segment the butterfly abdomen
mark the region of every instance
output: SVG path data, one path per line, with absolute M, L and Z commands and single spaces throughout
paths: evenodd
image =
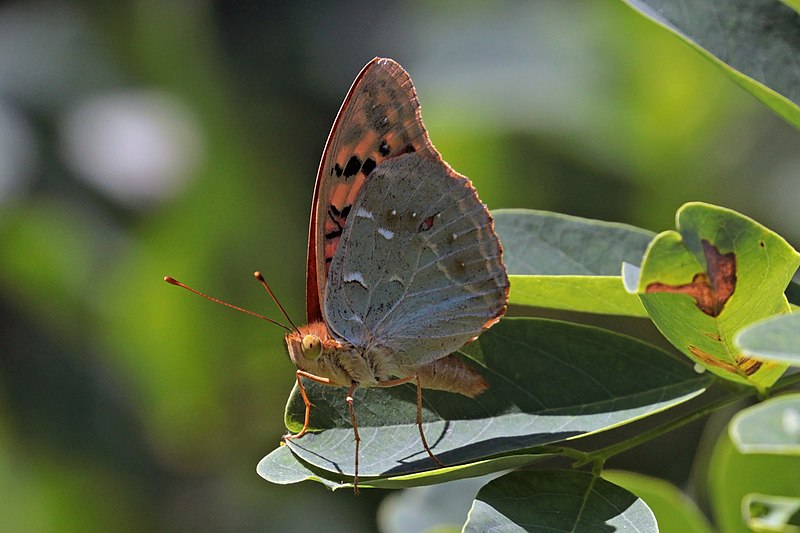
M 479 395 L 489 388 L 489 385 L 482 376 L 455 355 L 451 354 L 427 364 L 421 365 L 413 368 L 420 380 L 421 386 L 428 389 L 442 390 L 461 394 L 473 398 Z

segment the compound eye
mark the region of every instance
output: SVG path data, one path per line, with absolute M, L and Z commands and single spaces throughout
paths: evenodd
M 320 338 L 315 335 L 308 334 L 303 337 L 301 344 L 303 355 L 306 359 L 315 360 L 320 357 L 322 350 L 322 342 Z

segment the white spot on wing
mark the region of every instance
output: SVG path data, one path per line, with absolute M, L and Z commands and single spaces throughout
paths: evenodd
M 356 271 L 348 273 L 343 277 L 343 282 L 355 282 L 359 284 L 366 289 L 368 288 L 364 280 L 361 272 Z
M 370 219 L 374 219 L 373 215 L 374 214 L 369 211 L 361 207 L 356 214 L 357 217 Z
M 378 233 L 386 239 L 389 240 L 393 238 L 394 234 L 392 231 L 381 227 L 378 229 Z

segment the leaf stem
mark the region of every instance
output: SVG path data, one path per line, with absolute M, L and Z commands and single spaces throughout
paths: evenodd
M 678 428 L 696 420 L 704 417 L 713 412 L 753 395 L 759 395 L 759 391 L 750 387 L 746 387 L 738 390 L 698 409 L 663 425 L 653 428 L 625 441 L 590 452 L 584 452 L 570 447 L 551 447 L 553 452 L 575 459 L 574 467 L 579 467 L 589 463 L 594 463 L 593 471 L 601 468 L 606 459 L 635 447 L 663 434 Z M 791 386 L 800 383 L 800 373 L 782 377 L 774 386 L 769 389 L 771 393 Z
M 702 418 L 713 412 L 754 394 L 755 390 L 748 391 L 728 396 L 660 426 L 653 428 L 625 441 L 587 453 L 585 458 L 576 462 L 574 466 L 578 467 L 601 458 L 606 459 L 640 445 L 663 434 L 683 426 L 698 419 Z

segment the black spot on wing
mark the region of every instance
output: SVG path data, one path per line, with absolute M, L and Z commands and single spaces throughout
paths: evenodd
M 361 168 L 362 164 L 360 160 L 357 156 L 353 155 L 348 161 L 344 169 L 344 177 L 347 178 L 351 177 L 358 173 Z
M 325 234 L 325 239 L 328 240 L 338 237 L 342 235 L 342 230 L 340 229 L 336 229 L 338 230 L 335 230 Z
M 343 172 L 343 170 L 341 166 L 337 163 L 336 163 L 332 170 L 332 173 L 335 173 L 337 177 L 341 177 Z
M 389 155 L 391 151 L 391 147 L 388 144 L 385 139 L 383 140 L 382 140 L 378 148 L 379 153 L 384 157 Z
M 409 144 L 403 149 L 402 153 L 404 154 L 408 153 L 412 153 L 416 152 L 416 148 L 411 144 Z
M 352 207 L 352 205 L 347 205 L 341 210 L 340 215 L 341 218 L 346 219 L 348 216 Z
M 366 176 L 368 176 L 376 166 L 376 162 L 371 158 L 367 158 L 363 164 L 361 168 L 362 173 Z

